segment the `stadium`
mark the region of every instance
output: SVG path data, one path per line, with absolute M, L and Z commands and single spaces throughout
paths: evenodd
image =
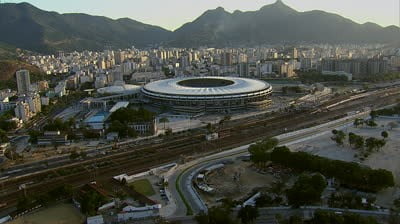
M 192 114 L 215 112 L 228 112 L 247 109 L 260 109 L 265 108 L 271 103 L 270 96 L 272 89 L 271 85 L 263 81 L 252 79 L 233 77 L 190 77 L 188 78 L 180 78 L 168 79 L 152 82 L 144 86 L 141 90 L 144 100 L 161 108 L 171 110 L 177 113 Z

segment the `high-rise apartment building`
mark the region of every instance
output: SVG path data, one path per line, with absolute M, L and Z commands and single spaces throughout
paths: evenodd
M 28 70 L 20 70 L 16 72 L 17 86 L 19 95 L 20 94 L 25 94 L 29 93 L 30 89 L 31 82 L 30 81 L 30 75 Z
M 41 112 L 41 102 L 40 95 L 38 94 L 34 94 L 30 96 L 26 98 L 26 100 L 29 106 L 29 108 L 30 112 L 35 113 L 35 114 Z
M 221 56 L 221 64 L 225 66 L 231 66 L 232 64 L 232 53 L 228 52 L 224 52 Z
M 237 65 L 237 73 L 239 76 L 240 77 L 248 77 L 250 72 L 249 64 L 247 63 L 240 63 L 238 64 Z
M 18 101 L 14 110 L 15 112 L 15 116 L 19 119 L 23 121 L 28 121 L 31 116 L 29 108 L 29 104 L 22 101 Z

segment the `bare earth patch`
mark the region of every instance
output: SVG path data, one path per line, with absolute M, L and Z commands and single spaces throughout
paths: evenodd
M 81 214 L 77 208 L 70 204 L 59 204 L 39 211 L 19 218 L 9 223 L 12 224 L 80 224 L 85 221 L 85 217 Z

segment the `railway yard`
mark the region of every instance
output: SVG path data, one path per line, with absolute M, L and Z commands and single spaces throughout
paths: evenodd
M 140 143 L 129 143 L 107 146 L 94 150 L 103 152 L 81 160 L 66 160 L 52 165 L 44 164 L 33 166 L 24 166 L 20 169 L 14 169 L 11 173 L 7 169 L 0 172 L 0 210 L 12 211 L 21 195 L 36 195 L 45 193 L 63 184 L 70 184 L 75 188 L 94 181 L 106 180 L 116 175 L 123 173 L 131 174 L 138 173 L 163 164 L 174 162 L 182 163 L 194 158 L 254 142 L 261 139 L 313 126 L 343 117 L 349 112 L 360 111 L 369 108 L 373 109 L 397 103 L 400 96 L 400 87 L 391 87 L 393 88 L 380 89 L 351 96 L 341 96 L 322 103 L 318 108 L 270 114 L 230 121 L 218 127 L 219 138 L 212 141 L 205 141 L 206 130 L 198 129 L 165 137 L 155 140 L 147 140 Z

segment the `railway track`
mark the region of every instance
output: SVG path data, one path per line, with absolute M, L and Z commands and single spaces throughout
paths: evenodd
M 208 153 L 220 149 L 226 149 L 252 142 L 267 137 L 271 137 L 282 133 L 286 131 L 307 127 L 330 120 L 341 115 L 350 110 L 354 110 L 362 108 L 369 104 L 373 104 L 377 107 L 390 104 L 397 102 L 400 92 L 396 89 L 389 89 L 372 94 L 362 98 L 356 98 L 360 101 L 347 101 L 342 104 L 337 104 L 328 111 L 310 115 L 310 111 L 306 111 L 299 113 L 288 113 L 270 118 L 261 118 L 257 120 L 252 119 L 235 126 L 225 128 L 220 130 L 231 133 L 227 136 L 212 142 L 205 142 L 204 138 L 204 134 L 199 134 L 170 140 L 164 143 L 160 143 L 149 146 L 148 145 L 136 147 L 132 149 L 127 149 L 121 152 L 68 165 L 23 176 L 0 181 L 0 201 L 7 204 L 7 208 L 15 205 L 23 192 L 30 194 L 42 194 L 60 185 L 68 183 L 78 187 L 95 179 L 106 179 L 114 175 L 122 173 L 136 173 L 164 163 L 175 161 L 183 155 L 191 155 L 195 153 Z M 68 175 L 59 175 L 60 171 L 64 169 L 77 169 L 81 171 Z M 19 186 L 24 183 L 33 183 L 28 185 L 25 190 L 19 190 Z

